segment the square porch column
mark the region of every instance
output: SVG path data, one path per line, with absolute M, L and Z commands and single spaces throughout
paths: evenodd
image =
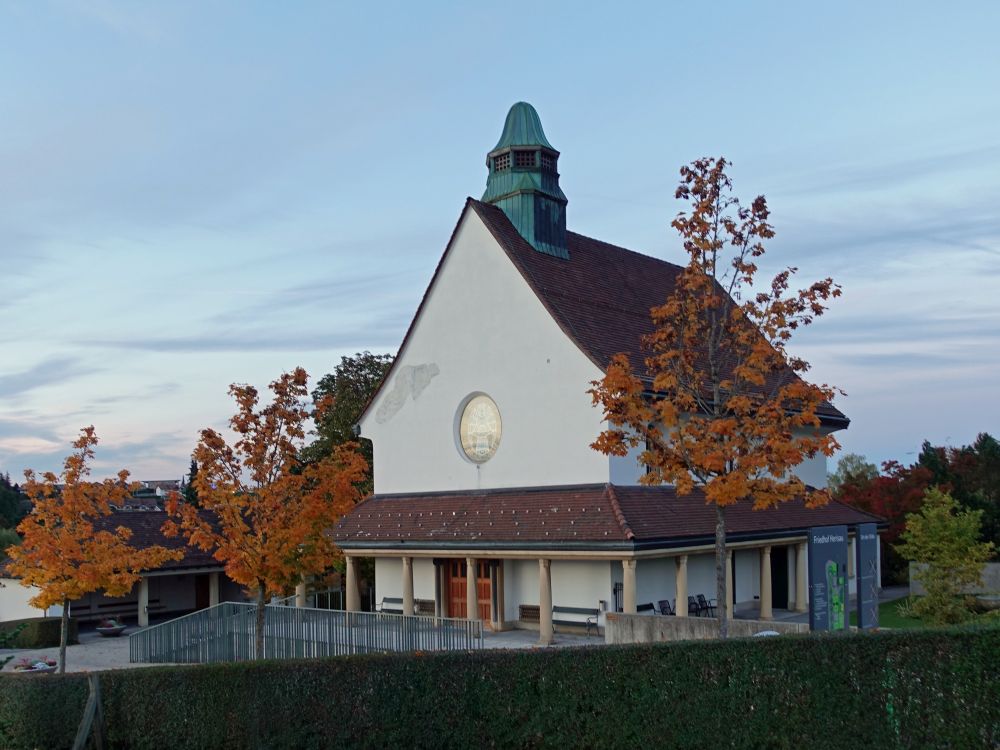
M 357 559 L 353 556 L 345 556 L 346 578 L 345 607 L 346 611 L 351 611 L 356 612 L 361 610 L 357 576 Z
M 769 620 L 773 618 L 772 601 L 771 564 L 771 546 L 767 545 L 761 549 L 760 566 L 760 597 L 759 618 L 762 620 Z
M 209 574 L 209 606 L 215 606 L 219 604 L 220 590 L 220 576 L 219 572 L 213 572 Z
M 733 551 L 730 549 L 726 549 L 726 568 L 725 572 L 726 580 L 726 615 L 728 619 L 734 619 L 734 601 L 735 599 L 733 587 Z
M 414 615 L 414 604 L 413 581 L 412 557 L 402 557 L 402 570 L 403 582 L 402 580 L 403 596 L 402 609 L 404 615 Z
M 477 576 L 477 560 L 471 557 L 466 559 L 466 593 L 467 619 L 471 620 L 475 620 L 479 619 Z
M 629 614 L 636 614 L 636 561 L 633 559 L 622 561 L 623 569 L 623 612 Z
M 138 623 L 139 627 L 148 627 L 149 623 L 148 605 L 149 603 L 149 579 L 146 577 L 142 577 L 139 582 L 138 603 Z
M 681 555 L 675 558 L 675 616 L 684 617 L 688 616 L 688 576 L 687 571 L 688 559 L 688 555 Z
M 295 608 L 306 608 L 306 583 L 303 577 L 297 584 L 295 588 Z
M 551 579 L 550 559 L 539 559 L 539 645 L 548 645 L 552 643 L 553 637 L 552 610 Z
M 796 552 L 795 557 L 796 562 L 795 575 L 795 612 L 806 612 L 808 608 L 807 593 L 806 543 L 798 543 L 795 548 Z
M 442 594 L 444 587 L 443 580 L 443 570 L 444 564 L 437 560 L 434 560 L 434 612 L 435 618 L 440 618 L 444 616 L 443 598 Z

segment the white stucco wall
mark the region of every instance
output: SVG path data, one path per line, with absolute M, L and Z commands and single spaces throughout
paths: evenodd
M 553 560 L 551 564 L 552 592 L 552 606 L 591 608 L 598 608 L 598 601 L 603 600 L 610 603 L 612 599 L 612 587 L 610 565 L 609 561 L 583 561 Z
M 427 558 L 414 558 L 412 566 L 413 572 L 414 598 L 434 601 L 435 596 L 435 567 L 432 560 Z M 402 584 L 400 584 L 400 597 L 402 594 Z M 402 567 L 400 566 L 400 577 L 402 574 Z
M 374 480 L 376 493 L 406 493 L 426 491 L 608 482 L 609 459 L 588 447 L 602 428 L 599 410 L 591 406 L 586 390 L 601 373 L 560 329 L 477 215 L 469 210 L 457 232 L 452 247 L 386 387 L 379 393 L 361 424 L 362 434 L 374 441 Z M 484 464 L 474 464 L 463 455 L 456 439 L 457 414 L 465 399 L 475 393 L 486 393 L 496 402 L 502 418 L 502 436 L 496 455 Z
M 30 618 L 49 616 L 61 616 L 62 612 L 61 606 L 54 606 L 45 610 L 34 608 L 27 601 L 39 593 L 38 588 L 22 586 L 19 579 L 0 578 L 0 622 Z
M 518 608 L 520 604 L 539 605 L 539 568 L 537 560 L 504 560 L 504 620 L 513 622 L 519 620 L 519 613 Z
M 675 600 L 676 565 L 673 558 L 659 558 L 655 559 L 646 559 L 638 561 L 636 569 L 636 605 L 650 603 L 656 604 L 661 600 L 666 599 L 671 601 Z
M 401 598 L 403 594 L 402 585 L 402 558 L 375 558 L 375 604 L 379 604 L 384 597 L 395 598 Z

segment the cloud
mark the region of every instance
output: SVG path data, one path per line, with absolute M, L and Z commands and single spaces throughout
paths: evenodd
M 883 190 L 891 186 L 928 177 L 940 177 L 967 170 L 988 168 L 992 164 L 1000 163 L 1000 144 L 991 144 L 971 149 L 965 149 L 879 162 L 850 163 L 830 164 L 819 170 L 790 177 L 786 185 L 774 192 L 814 193 L 855 192 L 869 190 Z
M 99 368 L 83 364 L 79 359 L 67 357 L 51 357 L 25 370 L 0 376 L 0 396 L 9 397 L 27 392 L 44 386 L 60 384 L 70 381 L 82 376 L 98 372 Z
M 232 334 L 216 333 L 181 337 L 100 339 L 82 342 L 94 346 L 140 351 L 175 353 L 280 352 L 291 351 L 295 352 L 355 348 L 360 347 L 381 348 L 398 344 L 407 318 L 391 316 L 348 331 L 320 333 L 267 331 L 259 334 L 247 333 Z

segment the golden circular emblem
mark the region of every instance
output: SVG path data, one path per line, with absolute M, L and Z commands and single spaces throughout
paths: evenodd
M 475 463 L 484 463 L 495 455 L 501 437 L 501 419 L 499 411 L 494 401 L 486 395 L 477 395 L 468 401 L 462 413 L 459 426 L 459 435 L 462 448 L 466 456 Z

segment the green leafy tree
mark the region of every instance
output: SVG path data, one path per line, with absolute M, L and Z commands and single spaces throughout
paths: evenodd
M 12 483 L 8 474 L 0 474 L 0 528 L 12 528 L 19 523 L 24 514 L 22 508 L 22 495 L 18 486 Z
M 948 491 L 961 506 L 968 509 L 983 511 L 981 532 L 983 541 L 992 541 L 995 546 L 1000 546 L 1000 443 L 987 433 L 981 433 L 971 445 L 956 448 L 931 445 L 928 441 L 924 442 L 917 462 L 930 473 L 931 483 Z
M 937 488 L 927 490 L 920 512 L 907 515 L 906 528 L 901 536 L 903 543 L 897 546 L 898 551 L 909 560 L 925 565 L 913 575 L 925 588 L 926 594 L 913 604 L 913 611 L 932 624 L 946 624 L 960 622 L 968 618 L 969 613 L 962 595 L 964 588 L 980 583 L 983 566 L 993 553 L 993 543 L 979 541 L 982 510 L 961 510 L 954 498 Z
M 311 396 L 316 407 L 325 406 L 323 414 L 316 426 L 316 440 L 302 451 L 302 458 L 307 462 L 315 462 L 333 454 L 335 447 L 349 443 L 356 443 L 368 466 L 372 467 L 373 453 L 371 441 L 355 436 L 354 430 L 362 411 L 385 377 L 394 360 L 392 354 L 374 354 L 366 350 L 352 356 L 344 356 L 333 372 L 321 378 Z M 362 496 L 370 493 L 373 487 L 370 469 L 368 476 L 361 486 Z
M 190 463 L 189 474 L 183 489 L 183 495 L 186 503 L 195 506 L 200 506 L 196 482 L 198 474 L 198 463 L 193 457 Z
M 828 487 L 831 493 L 836 496 L 841 487 L 848 483 L 860 484 L 869 482 L 879 476 L 878 467 L 873 463 L 867 461 L 864 456 L 853 453 L 847 453 L 839 459 L 836 470 L 828 475 Z

